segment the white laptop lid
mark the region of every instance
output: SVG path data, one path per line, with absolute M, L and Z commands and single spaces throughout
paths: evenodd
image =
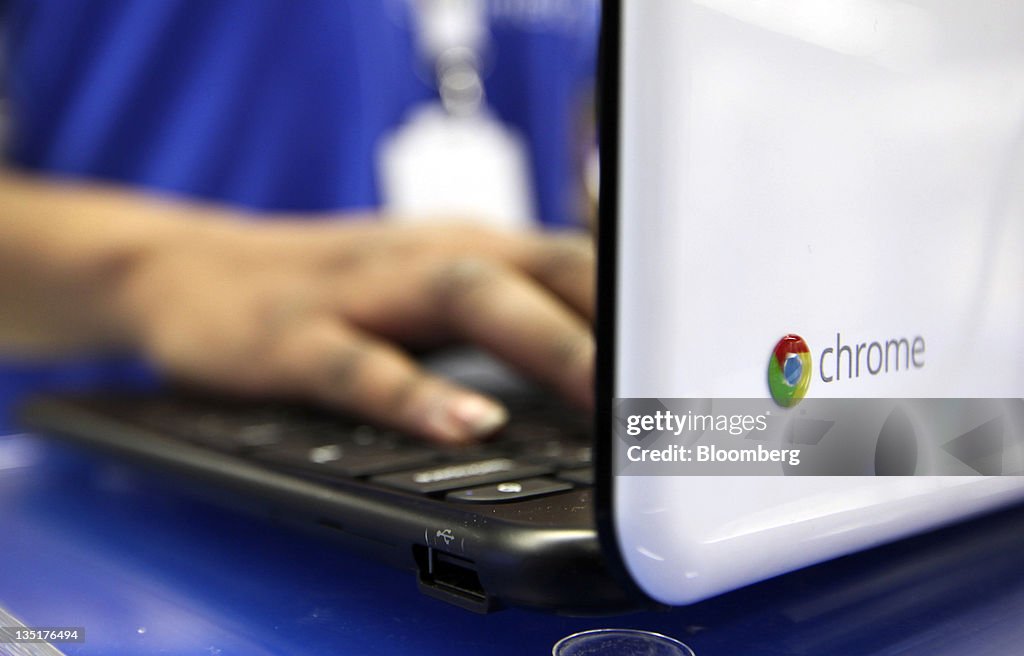
M 809 346 L 807 398 L 1021 398 L 1024 390 L 1024 3 L 992 0 L 967 3 L 956 0 L 642 0 L 608 4 L 605 19 L 618 19 L 619 117 L 617 169 L 617 224 L 610 229 L 616 257 L 614 387 L 615 398 L 757 398 L 771 404 L 766 366 L 780 338 L 796 332 Z M 831 477 L 827 476 L 617 476 L 612 486 L 613 522 L 620 554 L 633 579 L 652 597 L 670 604 L 686 603 L 1002 505 L 1024 496 L 1024 476 Z M 891 341 L 905 366 L 882 369 L 885 345 Z M 1007 449 L 1004 472 L 1024 465 L 1024 454 Z M 950 422 L 952 437 L 971 428 Z M 773 405 L 780 414 L 801 411 Z

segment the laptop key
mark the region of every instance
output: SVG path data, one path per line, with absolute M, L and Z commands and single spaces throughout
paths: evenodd
M 492 458 L 481 460 L 443 464 L 434 467 L 377 476 L 371 479 L 375 483 L 416 493 L 428 494 L 512 480 L 530 478 L 551 473 L 551 467 L 543 464 L 533 464 L 510 458 Z
M 560 471 L 557 475 L 560 479 L 581 485 L 593 485 L 594 481 L 594 469 L 589 467 L 585 468 Z
M 280 424 L 269 422 L 265 423 L 255 423 L 243 426 L 238 429 L 234 436 L 236 443 L 245 448 L 252 448 L 265 447 L 278 444 L 284 439 L 284 431 Z
M 509 443 L 527 443 L 545 441 L 557 441 L 565 435 L 565 430 L 558 424 L 518 421 L 509 424 L 499 432 L 500 440 Z
M 497 503 L 521 500 L 568 490 L 572 489 L 572 485 L 562 481 L 557 481 L 545 478 L 533 478 L 524 480 L 508 481 L 449 492 L 446 496 L 446 500 L 473 503 Z
M 525 460 L 551 463 L 554 467 L 568 469 L 588 466 L 592 461 L 592 451 L 590 446 L 577 443 L 570 443 L 554 440 L 531 445 L 521 451 L 521 455 Z
M 425 465 L 435 459 L 435 452 L 421 448 L 393 449 L 359 445 L 330 443 L 317 445 L 293 444 L 255 451 L 251 457 L 269 464 L 278 464 L 292 468 L 298 468 L 320 475 L 335 475 L 345 477 L 361 477 L 403 470 L 413 467 Z

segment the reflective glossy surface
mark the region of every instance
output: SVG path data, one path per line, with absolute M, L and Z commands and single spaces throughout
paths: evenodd
M 616 241 L 614 362 L 614 398 L 719 399 L 776 397 L 775 417 L 800 416 L 799 398 L 1019 398 L 1024 395 L 1024 219 L 1024 3 L 1001 0 L 831 0 L 651 0 L 621 2 L 621 43 L 617 161 L 601 163 L 617 171 L 617 210 L 601 228 Z M 937 482 L 923 479 L 821 482 L 738 476 L 716 486 L 685 477 L 656 483 L 641 477 L 619 477 L 613 512 L 621 552 L 633 576 L 647 593 L 667 603 L 686 603 L 957 519 L 1024 495 L 1009 479 Z M 854 450 L 836 431 L 801 451 L 807 461 L 832 448 Z M 795 332 L 801 342 L 799 367 L 768 356 Z M 883 428 L 857 418 L 869 464 Z M 944 444 L 981 426 L 944 414 L 941 428 L 963 427 L 941 440 Z M 720 541 L 717 536 L 756 524 L 767 529 L 737 541 Z M 820 515 L 811 521 L 793 521 L 794 509 L 815 505 Z M 994 465 L 1016 471 L 1019 452 Z

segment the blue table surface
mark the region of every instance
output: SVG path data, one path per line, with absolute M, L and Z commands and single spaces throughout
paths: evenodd
M 418 594 L 412 572 L 395 570 L 353 555 L 326 538 L 215 504 L 181 490 L 186 483 L 75 448 L 29 436 L 0 437 L 0 606 L 29 626 L 85 626 L 86 642 L 58 645 L 67 654 L 199 654 L 203 655 L 324 654 L 548 654 L 556 640 L 575 631 L 607 627 L 639 627 L 673 636 L 692 646 L 698 656 L 755 655 L 1015 655 L 1024 653 L 1024 509 L 1015 509 L 940 532 L 787 575 L 695 606 L 598 618 L 568 618 L 512 608 L 482 617 Z

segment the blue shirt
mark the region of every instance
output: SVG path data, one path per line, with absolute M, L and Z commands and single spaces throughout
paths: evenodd
M 408 0 L 0 0 L 6 40 L 4 89 L 11 112 L 6 157 L 17 166 L 39 172 L 102 180 L 222 202 L 260 212 L 307 212 L 376 206 L 379 200 L 374 157 L 379 139 L 400 124 L 412 105 L 436 96 L 431 73 L 417 53 Z M 485 59 L 487 96 L 496 115 L 526 138 L 532 163 L 535 203 L 545 223 L 577 224 L 581 117 L 585 116 L 595 63 L 597 12 L 595 0 L 564 0 L 546 3 L 514 2 L 489 3 L 491 40 Z M 0 362 L 0 427 L 8 420 L 4 402 L 27 388 L 78 387 L 118 381 L 134 386 L 152 378 L 137 362 L 87 362 L 43 368 L 35 364 Z

